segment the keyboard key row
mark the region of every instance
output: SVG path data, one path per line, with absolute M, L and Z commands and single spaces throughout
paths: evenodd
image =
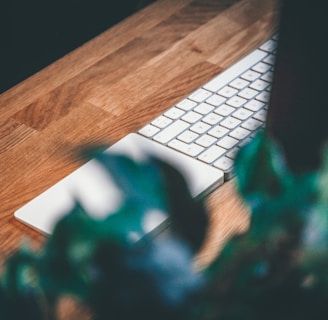
M 216 77 L 204 85 L 204 89 L 214 92 L 216 92 L 220 89 L 227 83 L 233 81 L 236 77 L 236 75 L 240 74 L 250 67 L 254 65 L 266 57 L 269 54 L 263 50 L 254 50 L 254 51 L 227 70 L 220 74 Z
M 230 130 L 235 128 L 240 125 L 242 121 L 249 120 L 243 124 L 247 129 L 256 130 L 266 119 L 265 103 L 257 100 L 252 100 L 245 104 L 245 107 L 235 108 L 228 105 L 222 105 L 215 109 L 212 107 L 205 104 L 198 109 L 201 113 L 191 110 L 186 113 L 178 108 L 174 107 L 169 110 L 163 115 L 160 116 L 154 120 L 148 125 L 143 128 L 140 133 L 148 137 L 150 137 L 157 134 L 154 139 L 162 143 L 166 143 L 188 128 L 192 131 L 199 134 L 207 132 L 213 125 L 220 124 L 220 126 Z M 235 97 L 234 102 L 230 102 L 230 104 L 238 105 L 241 104 L 240 99 L 244 98 Z M 263 92 L 263 100 L 267 100 L 268 98 Z M 209 114 L 205 113 L 214 109 L 214 111 Z M 156 134 L 159 130 L 155 128 L 162 129 L 160 133 Z M 178 115 L 181 117 L 176 119 Z

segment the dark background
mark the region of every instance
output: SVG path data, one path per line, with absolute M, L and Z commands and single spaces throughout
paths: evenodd
M 4 0 L 0 6 L 0 30 L 1 34 L 0 45 L 0 93 L 6 90 L 64 55 L 123 19 L 155 0 L 51 0 Z
M 280 22 L 279 44 L 271 95 L 271 99 L 267 124 L 268 130 L 279 142 L 284 151 L 289 167 L 296 172 L 309 172 L 322 166 L 323 155 L 328 139 L 328 101 L 327 97 L 328 79 L 328 27 L 327 12 L 328 2 L 321 0 L 284 0 Z

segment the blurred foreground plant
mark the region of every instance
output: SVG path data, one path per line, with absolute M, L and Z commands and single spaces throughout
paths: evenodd
M 237 186 L 241 196 L 250 207 L 251 221 L 248 232 L 230 239 L 214 262 L 204 270 L 196 272 L 193 268 L 193 259 L 203 242 L 207 231 L 208 217 L 202 201 L 193 199 L 184 180 L 178 171 L 160 160 L 150 158 L 147 163 L 138 163 L 126 157 L 101 153 L 95 157 L 110 173 L 125 197 L 121 207 L 117 211 L 100 220 L 91 218 L 78 202 L 74 209 L 58 222 L 54 231 L 41 252 L 37 254 L 23 248 L 8 259 L 0 288 L 0 319 L 54 319 L 58 302 L 63 295 L 72 295 L 90 307 L 96 319 L 180 319 L 210 319 L 225 320 L 244 319 L 319 319 L 327 317 L 328 285 L 328 228 L 327 207 L 328 158 L 318 171 L 305 174 L 294 174 L 286 167 L 283 155 L 274 141 L 263 132 L 239 152 L 236 161 Z M 164 236 L 155 237 L 147 233 L 144 226 L 148 216 L 158 212 L 165 212 L 170 218 L 170 232 Z
M 14 254 L 7 262 L 0 288 L 0 319 L 54 319 L 56 314 L 56 306 L 61 297 L 67 295 L 74 296 L 91 308 L 95 319 L 130 319 L 134 317 L 146 319 L 188 319 L 194 312 L 193 306 L 196 293 L 203 284 L 202 275 L 193 270 L 193 255 L 200 247 L 205 237 L 208 219 L 203 204 L 200 200 L 193 200 L 184 180 L 178 171 L 160 160 L 151 158 L 145 163 L 138 163 L 124 156 L 101 153 L 95 157 L 109 172 L 124 195 L 122 206 L 115 213 L 110 213 L 103 219 L 93 219 L 80 204 L 76 203 L 75 208 L 60 220 L 40 253 L 36 254 L 25 248 Z M 144 230 L 148 218 L 159 212 L 167 214 L 171 219 L 171 234 L 165 238 L 155 237 Z M 192 219 L 192 223 L 187 223 L 187 213 Z
M 249 230 L 245 234 L 235 237 L 228 242 L 216 260 L 207 270 L 208 280 L 203 300 L 203 313 L 205 319 L 273 319 L 326 319 L 328 315 L 328 237 L 327 185 L 328 163 L 317 171 L 304 174 L 294 174 L 286 166 L 283 154 L 276 143 L 263 131 L 249 144 L 240 151 L 235 163 L 238 189 L 243 199 L 250 206 L 251 218 Z

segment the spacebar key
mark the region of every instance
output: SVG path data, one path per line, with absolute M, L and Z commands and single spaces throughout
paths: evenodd
M 177 121 L 173 123 L 164 129 L 159 133 L 156 135 L 155 135 L 153 139 L 161 143 L 166 143 L 173 139 L 175 137 L 189 127 L 189 124 L 186 122 L 181 120 L 177 120 Z

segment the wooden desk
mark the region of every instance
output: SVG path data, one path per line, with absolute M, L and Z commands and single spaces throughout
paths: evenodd
M 79 146 L 87 144 L 111 144 L 128 133 L 133 132 L 202 84 L 257 46 L 275 31 L 278 10 L 276 0 L 159 0 L 154 4 L 137 13 L 0 96 L 0 182 L 0 259 L 14 250 L 26 235 L 37 248 L 44 240 L 43 236 L 15 220 L 12 212 L 77 168 L 80 164 L 75 153 Z M 211 259 L 226 237 L 247 227 L 247 211 L 240 203 L 235 193 L 232 181 L 212 193 L 208 198 L 212 223 L 207 244 L 200 256 L 203 264 Z

